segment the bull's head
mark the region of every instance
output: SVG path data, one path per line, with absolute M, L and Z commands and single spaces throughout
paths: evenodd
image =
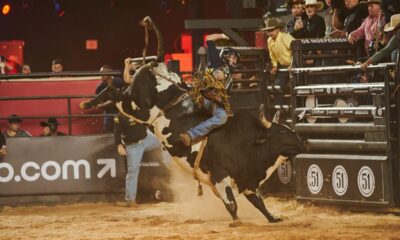
M 308 141 L 301 138 L 294 130 L 289 127 L 285 125 L 275 123 L 268 121 L 264 114 L 264 107 L 265 106 L 261 105 L 259 111 L 260 120 L 263 127 L 267 130 L 266 133 L 265 139 L 258 139 L 257 142 L 259 144 L 263 144 L 264 142 L 269 144 L 269 149 L 278 155 L 281 155 L 287 157 L 291 156 L 307 151 Z

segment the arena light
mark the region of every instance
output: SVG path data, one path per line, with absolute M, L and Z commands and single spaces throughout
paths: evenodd
M 8 15 L 9 14 L 11 10 L 11 6 L 8 4 L 4 4 L 2 8 L 2 14 L 4 15 Z

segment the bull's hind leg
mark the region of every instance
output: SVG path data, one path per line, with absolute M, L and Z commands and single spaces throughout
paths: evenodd
M 266 208 L 261 196 L 258 195 L 251 191 L 246 191 L 244 194 L 249 201 L 267 218 L 270 223 L 274 223 L 282 221 L 282 219 L 273 217 Z
M 237 204 L 234 196 L 233 193 L 231 185 L 231 181 L 230 177 L 225 177 L 222 181 L 218 182 L 215 186 L 226 208 L 234 220 L 238 220 L 237 213 Z

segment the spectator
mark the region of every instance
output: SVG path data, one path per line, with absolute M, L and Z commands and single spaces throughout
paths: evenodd
M 370 57 L 369 51 L 370 44 L 374 44 L 374 41 L 378 40 L 379 43 L 382 39 L 383 35 L 380 30 L 380 26 L 384 26 L 384 17 L 382 13 L 381 4 L 381 0 L 368 0 L 368 6 L 369 16 L 365 19 L 360 27 L 354 31 L 349 34 L 348 38 L 349 44 L 353 44 L 361 39 L 365 39 L 364 43 L 365 53 Z M 377 45 L 373 47 L 377 50 Z
M 334 12 L 332 6 L 332 0 L 325 0 L 325 1 L 327 8 L 325 11 L 325 28 L 326 28 L 325 32 L 325 36 L 329 36 L 330 34 L 333 30 L 333 24 L 332 26 L 333 18 L 333 14 Z
M 55 73 L 59 73 L 63 71 L 64 70 L 63 61 L 62 59 L 54 59 L 52 62 L 52 72 Z
M 347 16 L 347 11 L 344 0 L 331 0 L 330 8 L 332 9 L 332 23 L 333 31 L 336 30 L 342 30 L 344 25 L 344 22 Z
M 400 1 L 398 0 L 382 0 L 382 8 L 384 12 L 385 16 L 385 22 L 390 22 L 391 16 L 395 14 L 400 13 Z
M 23 64 L 20 70 L 20 73 L 25 74 L 31 74 L 31 70 L 29 65 L 25 64 Z
M 142 127 L 140 123 L 133 124 L 128 118 L 121 114 L 115 117 L 115 132 L 114 130 L 115 143 L 117 146 L 118 153 L 122 156 L 126 156 L 127 164 L 127 170 L 125 188 L 125 202 L 124 206 L 131 207 L 137 206 L 136 201 L 137 189 L 140 166 L 144 152 L 151 151 L 159 151 L 161 157 L 161 144 L 151 132 L 147 129 Z M 146 129 L 143 132 L 142 129 Z
M 268 41 L 268 48 L 271 60 L 272 66 L 270 73 L 275 76 L 274 84 L 279 85 L 282 89 L 288 83 L 289 77 L 288 73 L 278 72 L 278 68 L 287 68 L 291 65 L 292 61 L 292 52 L 290 48 L 291 42 L 295 39 L 289 33 L 281 32 L 281 22 L 275 18 L 271 18 L 266 21 L 266 27 L 260 30 L 266 31 L 269 37 L 267 41 Z M 276 95 L 275 103 L 279 105 L 283 105 L 284 101 L 283 96 L 279 95 Z
M 124 83 L 122 79 L 118 77 L 108 76 L 105 75 L 101 77 L 102 82 L 96 87 L 95 93 L 96 95 L 103 91 L 107 86 L 112 85 L 116 88 L 122 90 L 124 86 Z M 103 120 L 103 132 L 106 133 L 112 133 L 114 128 L 114 117 L 112 116 L 105 116 Z M 114 104 L 110 104 L 106 105 L 101 106 L 104 111 L 105 114 L 114 114 L 118 113 L 118 109 L 116 108 Z M 100 72 L 107 72 L 112 71 L 112 67 L 109 65 L 104 65 L 100 68 Z
M 115 77 L 108 75 L 102 75 L 101 78 L 102 82 L 96 87 L 95 94 L 97 94 L 104 90 L 107 86 L 111 85 L 111 84 L 118 89 L 122 90 L 124 86 L 124 84 L 123 80 L 119 77 Z M 104 65 L 100 68 L 100 72 L 109 72 L 113 70 L 111 65 Z
M 0 56 L 0 74 L 8 74 L 12 69 L 12 68 L 8 63 L 7 59 L 3 56 Z
M 305 28 L 306 35 L 305 33 L 305 38 L 321 38 L 325 36 L 325 22 L 323 18 L 321 16 L 317 15 L 317 11 L 321 11 L 323 8 L 323 3 L 319 1 L 315 0 L 306 0 L 305 4 L 306 14 L 307 16 Z
M 347 16 L 344 21 L 344 25 L 342 30 L 336 30 L 330 34 L 332 35 L 330 36 L 337 37 L 345 37 L 350 33 L 359 28 L 364 20 L 368 15 L 368 8 L 366 3 L 364 2 L 359 3 L 359 0 L 344 0 L 347 11 Z M 360 41 L 360 46 L 362 47 L 363 46 L 363 42 Z
M 322 10 L 323 6 L 322 2 L 315 0 L 306 0 L 305 5 L 305 14 L 303 11 L 300 16 L 296 16 L 295 19 L 289 20 L 289 24 L 287 27 L 288 32 L 297 39 L 306 38 L 317 38 L 325 36 L 325 23 L 323 18 L 316 14 L 316 12 Z M 292 10 L 292 15 L 297 14 L 301 14 L 297 11 L 300 11 L 299 8 L 302 9 L 302 6 L 299 2 L 297 5 L 293 5 Z M 292 25 L 291 21 L 294 21 L 293 29 L 291 29 L 291 25 Z
M 359 27 L 360 27 L 365 18 L 368 16 L 368 8 L 364 1 L 360 3 L 359 0 L 345 0 L 345 4 L 347 9 L 348 9 L 348 15 L 345 20 L 344 25 L 344 30 L 346 33 L 350 33 L 357 29 Z
M 8 69 L 7 74 L 16 74 L 18 73 L 20 68 L 20 64 L 18 62 L 18 57 L 14 55 L 10 55 L 6 61 L 6 62 Z
M 288 5 L 291 11 L 292 17 L 286 24 L 286 32 L 290 33 L 295 39 L 304 38 L 304 34 L 303 32 L 304 26 L 303 22 L 307 17 L 304 10 L 304 1 L 302 0 L 292 0 L 288 2 Z
M 20 126 L 23 121 L 18 115 L 14 114 L 13 114 L 9 116 L 8 120 L 9 124 L 8 125 L 8 129 L 4 132 L 4 136 L 7 138 L 20 137 L 31 137 L 31 134 L 24 130 L 20 129 Z
M 45 121 L 44 121 L 39 124 L 43 127 L 43 131 L 41 135 L 40 133 L 40 136 L 63 136 L 67 135 L 63 132 L 59 131 L 58 130 L 59 123 L 56 118 L 52 117 L 49 117 L 46 123 Z
M 394 31 L 395 32 L 393 36 L 390 40 L 386 47 L 376 53 L 361 65 L 361 69 L 366 69 L 368 65 L 378 63 L 385 59 L 385 58 L 390 57 L 390 55 L 394 50 L 399 49 L 400 49 L 400 14 L 396 14 L 391 17 L 391 19 L 390 23 L 386 24 L 384 30 L 386 32 L 390 32 Z M 399 61 L 399 58 L 397 58 L 397 61 Z
M 1 128 L 0 130 L 0 160 L 3 156 L 7 155 L 7 149 L 6 140 L 3 134 L 2 132 L 1 134 Z

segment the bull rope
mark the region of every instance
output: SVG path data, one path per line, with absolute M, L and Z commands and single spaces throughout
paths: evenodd
M 200 180 L 199 181 L 197 170 L 200 169 L 200 164 L 203 154 L 203 152 L 207 143 L 208 139 L 208 137 L 205 137 L 204 140 L 202 140 L 199 150 L 194 163 L 193 171 L 193 175 L 194 179 L 198 181 L 198 196 L 202 196 L 203 194 L 202 186 Z
M 179 86 L 176 82 L 169 78 L 159 73 L 158 73 L 151 69 L 150 71 L 155 75 L 160 77 L 166 80 L 175 86 L 179 89 L 185 92 L 187 92 L 189 91 Z

